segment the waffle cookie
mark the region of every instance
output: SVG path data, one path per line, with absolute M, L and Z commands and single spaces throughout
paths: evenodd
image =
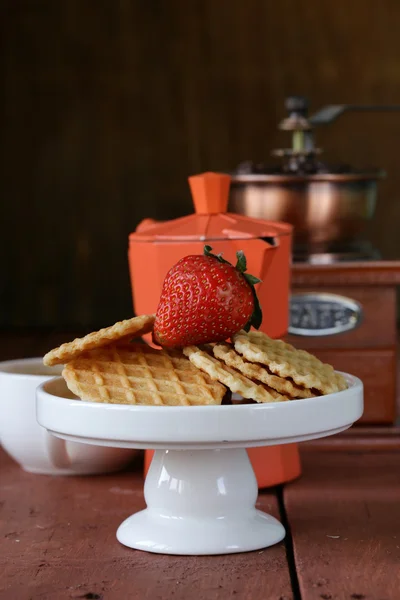
M 266 366 L 250 362 L 236 352 L 232 345 L 224 343 L 218 343 L 213 345 L 212 350 L 215 357 L 223 362 L 228 366 L 238 371 L 243 375 L 251 379 L 264 384 L 291 399 L 307 398 L 315 396 L 310 389 L 297 385 L 293 381 L 281 377 L 270 372 Z
M 296 385 L 312 390 L 316 390 L 321 394 L 327 394 L 337 392 L 347 388 L 346 380 L 340 375 L 336 373 L 331 365 L 323 363 L 314 356 L 303 350 L 297 350 L 293 346 L 282 341 L 269 338 L 266 334 L 256 331 L 245 332 L 241 331 L 233 336 L 235 350 L 243 356 L 245 360 L 255 364 L 267 366 L 270 372 L 284 379 L 290 378 Z
M 135 337 L 139 337 L 152 331 L 155 319 L 155 315 L 142 315 L 130 319 L 118 322 L 111 326 L 89 334 L 82 338 L 77 338 L 71 342 L 63 344 L 47 353 L 43 359 L 43 363 L 48 366 L 52 366 L 58 364 L 64 364 L 74 359 L 84 352 L 96 348 L 105 346 L 113 343 L 117 341 L 124 341 L 126 342 Z
M 192 405 L 220 405 L 227 391 L 225 387 L 192 365 L 188 359 L 179 351 L 168 351 L 156 350 L 143 344 L 125 344 L 114 344 L 86 352 L 65 366 L 62 374 L 70 390 L 83 400 L 94 402 L 120 404 L 187 406 Z
M 193 365 L 208 375 L 215 381 L 222 383 L 229 388 L 231 392 L 240 394 L 243 398 L 255 400 L 260 403 L 277 402 L 287 400 L 288 398 L 280 394 L 273 389 L 261 383 L 257 383 L 219 360 L 205 350 L 195 346 L 188 346 L 183 349 L 183 353 L 187 356 Z

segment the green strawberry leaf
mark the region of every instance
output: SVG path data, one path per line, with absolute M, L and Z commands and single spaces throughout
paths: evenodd
M 247 332 L 249 331 L 252 325 L 256 330 L 261 326 L 262 320 L 262 310 L 256 293 L 254 287 L 252 287 L 253 296 L 254 300 L 254 309 L 250 319 L 243 328 Z
M 243 275 L 248 283 L 252 286 L 256 284 L 261 282 L 262 281 L 258 278 L 250 274 L 245 273 Z
M 254 300 L 254 309 L 253 313 L 249 322 L 249 329 L 251 325 L 252 326 L 256 329 L 257 329 L 261 326 L 263 315 L 262 316 L 262 311 L 256 292 L 254 288 L 252 288 Z
M 236 253 L 237 259 L 236 268 L 239 272 L 243 273 L 246 271 L 247 267 L 247 261 L 243 251 L 239 251 Z

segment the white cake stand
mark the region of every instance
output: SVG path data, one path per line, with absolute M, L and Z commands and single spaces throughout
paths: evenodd
M 348 428 L 363 414 L 363 388 L 361 380 L 345 374 L 349 386 L 348 390 L 326 396 L 283 403 L 223 406 L 175 407 L 140 406 L 91 403 L 75 399 L 68 390 L 62 377 L 44 383 L 37 391 L 37 416 L 39 423 L 55 435 L 68 440 L 92 444 L 128 448 L 156 449 L 145 483 L 144 492 L 147 508 L 129 517 L 118 527 L 117 538 L 121 543 L 132 548 L 158 553 L 188 555 L 223 554 L 255 550 L 275 544 L 284 538 L 285 530 L 276 518 L 255 509 L 258 489 L 255 476 L 245 449 L 249 447 L 291 443 L 332 435 Z

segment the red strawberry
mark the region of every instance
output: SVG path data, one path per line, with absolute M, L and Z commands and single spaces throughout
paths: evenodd
M 220 256 L 211 255 L 211 246 L 204 246 L 204 255 L 191 255 L 180 260 L 167 274 L 163 284 L 162 292 L 156 315 L 153 337 L 154 343 L 169 348 L 186 346 L 226 340 L 241 329 L 249 330 L 251 325 L 258 329 L 262 320 L 261 309 L 253 286 L 261 280 L 246 273 L 246 259 L 242 251 L 237 252 L 237 263 L 235 267 Z

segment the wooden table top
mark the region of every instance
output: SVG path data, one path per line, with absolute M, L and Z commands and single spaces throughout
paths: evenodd
M 126 471 L 110 475 L 87 477 L 50 477 L 26 473 L 0 449 L 0 600 L 66 600 L 75 598 L 105 600 L 144 599 L 203 600 L 225 599 L 268 600 L 400 600 L 400 447 L 397 429 L 367 428 L 343 437 L 343 444 L 311 443 L 302 445 L 303 474 L 298 480 L 283 487 L 259 492 L 258 506 L 281 519 L 287 530 L 286 540 L 276 546 L 256 552 L 210 557 L 186 557 L 157 555 L 128 549 L 117 542 L 115 532 L 121 521 L 144 506 L 142 468 L 140 457 Z M 51 347 L 42 334 L 0 335 L 0 359 L 39 355 Z

